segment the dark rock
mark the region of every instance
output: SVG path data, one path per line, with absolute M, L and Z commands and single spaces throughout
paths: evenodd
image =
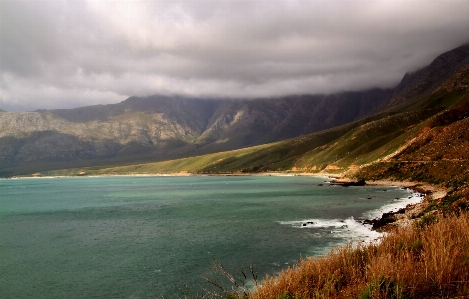
M 305 227 L 309 224 L 311 225 L 316 223 L 315 222 L 309 221 L 302 223 L 302 226 Z
M 402 208 L 395 212 L 390 211 L 392 212 L 383 213 L 381 217 L 382 218 L 372 219 L 374 220 L 365 219 L 362 224 L 368 224 L 372 225 L 372 230 L 376 230 L 378 231 L 388 224 L 395 222 L 397 219 L 395 215 L 398 214 L 404 214 L 406 210 L 405 208 Z
M 403 208 L 399 209 L 396 213 L 395 211 L 395 214 L 404 214 L 406 210 L 405 208 Z
M 349 181 L 345 182 L 343 181 L 339 181 L 335 180 L 330 183 L 332 185 L 340 185 L 344 187 L 355 186 L 365 186 L 366 184 L 365 180 L 361 179 L 362 180 L 354 181 Z

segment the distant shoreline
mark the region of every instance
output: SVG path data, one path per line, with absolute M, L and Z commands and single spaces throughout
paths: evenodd
M 372 221 L 385 223 L 375 230 L 384 231 L 390 230 L 396 227 L 403 227 L 409 225 L 413 220 L 422 216 L 424 211 L 428 206 L 431 200 L 443 198 L 447 193 L 445 189 L 437 186 L 422 182 L 410 181 L 376 180 L 377 181 L 370 180 L 364 182 L 364 186 L 396 187 L 407 188 L 423 195 L 422 200 L 418 203 L 405 205 L 397 212 L 390 211 L 385 213 L 380 217 L 372 220 Z M 116 174 L 78 175 L 38 176 L 31 175 L 27 176 L 16 176 L 3 179 L 37 179 L 41 178 L 45 179 L 62 178 L 82 178 L 105 177 L 204 177 L 208 176 L 215 177 L 263 177 L 267 176 L 288 177 L 300 176 L 321 177 L 330 180 L 335 184 L 347 186 L 355 181 L 344 177 L 344 174 L 316 173 L 300 173 L 278 172 L 254 173 L 197 174 L 183 172 L 185 173 L 171 173 L 165 174 L 159 173 L 147 174 Z M 385 218 L 394 217 L 391 223 L 386 224 Z
M 32 175 L 21 175 L 1 179 L 12 179 L 35 178 L 64 178 L 91 177 L 180 177 L 199 176 L 197 177 L 206 176 L 219 176 L 223 177 L 236 176 L 278 176 L 285 177 L 302 176 L 321 177 L 328 178 L 332 179 L 341 177 L 341 176 L 332 174 L 324 173 L 299 173 L 277 172 L 267 172 L 265 173 L 229 173 L 211 174 L 189 173 L 160 173 L 124 174 L 110 174 L 70 175 L 43 176 L 39 175 L 36 176 Z

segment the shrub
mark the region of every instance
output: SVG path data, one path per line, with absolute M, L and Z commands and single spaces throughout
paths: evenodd
M 433 214 L 425 214 L 425 215 L 421 217 L 418 221 L 414 222 L 415 227 L 419 229 L 423 229 L 426 226 L 434 223 L 437 222 L 437 217 Z

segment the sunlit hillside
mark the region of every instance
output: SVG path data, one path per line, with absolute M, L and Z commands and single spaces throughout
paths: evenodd
M 464 69 L 446 82 L 445 86 L 459 84 L 453 89 L 441 88 L 429 95 L 404 107 L 389 110 L 362 120 L 331 129 L 275 143 L 226 152 L 161 162 L 101 168 L 80 168 L 42 173 L 46 175 L 115 174 L 197 173 L 201 174 L 218 173 L 254 173 L 278 171 L 324 173 L 341 173 L 352 170 L 357 170 L 372 163 L 393 161 L 397 159 L 409 161 L 463 159 L 467 156 L 469 136 L 463 133 L 469 106 L 469 93 L 463 82 L 468 79 L 469 69 Z M 432 146 L 436 141 L 438 137 L 441 144 L 451 142 L 458 145 Z M 431 140 L 435 140 L 421 149 L 419 145 L 425 145 Z M 438 133 L 445 132 L 445 136 Z

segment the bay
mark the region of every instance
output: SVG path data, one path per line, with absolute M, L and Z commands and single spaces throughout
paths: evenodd
M 207 286 L 201 276 L 210 274 L 212 264 L 217 261 L 232 270 L 252 264 L 260 276 L 276 273 L 299 260 L 300 256 L 312 256 L 324 254 L 333 247 L 355 238 L 374 238 L 378 235 L 354 220 L 365 217 L 373 217 L 384 211 L 401 206 L 408 200 L 410 191 L 391 187 L 351 187 L 329 186 L 329 179 L 317 177 L 271 176 L 214 177 L 209 176 L 161 177 L 90 177 L 15 179 L 0 180 L 0 298 L 138 298 L 161 297 L 169 298 L 181 296 L 183 287 L 186 283 L 193 292 Z

